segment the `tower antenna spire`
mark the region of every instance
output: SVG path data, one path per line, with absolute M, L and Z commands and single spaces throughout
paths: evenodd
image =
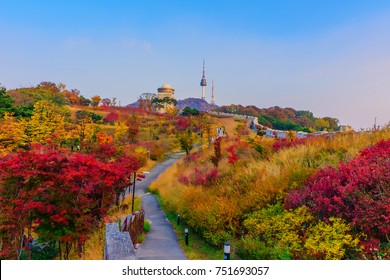
M 212 81 L 212 95 L 211 104 L 214 105 L 215 105 L 214 90 L 214 78 Z
M 207 86 L 207 82 L 205 76 L 205 61 L 203 58 L 203 71 L 202 78 L 200 84 L 202 88 L 202 100 L 205 100 L 205 87 Z
M 203 73 L 202 78 L 205 78 L 205 61 L 203 58 Z

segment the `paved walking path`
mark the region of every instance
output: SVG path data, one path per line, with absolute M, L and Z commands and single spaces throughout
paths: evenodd
M 151 231 L 146 235 L 145 239 L 138 249 L 137 254 L 138 259 L 143 260 L 183 260 L 187 259 L 183 251 L 179 245 L 172 225 L 168 220 L 165 214 L 162 210 L 155 195 L 146 192 L 147 187 L 162 173 L 178 159 L 170 159 L 157 165 L 151 170 L 149 174 L 146 174 L 146 178 L 141 181 L 137 181 L 135 187 L 136 189 L 135 196 L 141 196 L 142 200 L 142 208 L 145 210 L 146 218 L 151 223 Z

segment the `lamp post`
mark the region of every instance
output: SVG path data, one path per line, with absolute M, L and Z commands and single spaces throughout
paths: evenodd
M 138 172 L 134 171 L 133 176 L 133 184 L 132 199 L 132 213 L 134 212 L 134 208 L 135 192 L 135 186 L 137 173 Z M 149 174 L 151 172 L 145 171 L 141 173 L 145 174 Z M 130 187 L 129 190 L 130 192 Z
M 180 225 L 180 221 L 181 219 L 180 212 L 177 216 L 177 225 Z
M 185 244 L 188 245 L 189 244 L 188 239 L 188 227 L 185 227 L 184 231 L 185 233 Z
M 230 260 L 230 244 L 229 242 L 225 242 L 224 245 L 224 260 Z
M 135 191 L 136 175 L 136 171 L 134 171 L 133 178 L 133 185 L 132 200 L 132 213 L 134 213 L 134 207 Z

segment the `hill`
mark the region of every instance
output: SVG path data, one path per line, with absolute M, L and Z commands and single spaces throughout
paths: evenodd
M 177 106 L 175 107 L 181 110 L 182 110 L 186 107 L 194 108 L 200 111 L 209 111 L 214 109 L 219 108 L 219 106 L 210 104 L 206 101 L 199 98 L 187 98 L 182 100 L 178 100 Z M 140 107 L 140 103 L 138 99 L 137 101 L 126 106 L 130 107 Z
M 309 132 L 322 131 L 329 131 L 331 132 L 340 130 L 339 125 L 339 119 L 332 117 L 315 117 L 313 113 L 307 110 L 296 110 L 292 108 L 283 108 L 276 106 L 268 108 L 259 108 L 253 105 L 245 106 L 238 104 L 225 105 L 220 107 L 216 105 L 211 105 L 206 101 L 199 98 L 188 98 L 178 101 L 176 108 L 182 110 L 187 107 L 194 108 L 200 111 L 212 111 L 242 115 L 246 115 L 258 117 L 258 124 L 278 130 L 288 130 Z M 139 101 L 126 105 L 130 107 L 139 107 L 140 105 Z
M 213 110 L 218 112 L 231 113 L 242 115 L 257 116 L 259 124 L 272 128 L 280 130 L 290 130 L 311 132 L 316 131 L 339 131 L 339 121 L 337 118 L 327 117 L 320 118 L 315 116 L 312 112 L 305 110 L 296 110 L 292 108 L 283 108 L 276 106 L 268 108 L 259 108 L 255 106 L 246 106 L 231 104 L 233 105 L 223 106 Z
M 240 127 L 242 123 L 236 122 L 236 133 L 215 142 L 214 149 L 204 149 L 180 160 L 163 174 L 150 186 L 150 190 L 160 196 L 168 216 L 174 217 L 179 213 L 191 232 L 195 232 L 211 245 L 221 249 L 227 239 L 232 245 L 234 258 L 247 259 L 386 259 L 390 258 L 389 245 L 389 209 L 385 207 L 389 202 L 389 174 L 388 157 L 390 149 L 390 130 L 386 129 L 368 132 L 350 133 L 339 133 L 332 137 L 317 136 L 306 139 L 271 139 L 244 133 Z M 207 258 L 212 259 L 212 254 L 205 257 L 205 250 L 196 250 L 200 247 L 190 244 L 183 249 L 190 251 L 193 259 Z
M 211 146 L 212 139 L 216 138 L 218 125 L 216 118 L 212 118 L 207 114 L 190 117 L 165 114 L 139 108 L 124 107 L 116 106 L 116 99 L 103 98 L 97 95 L 87 99 L 81 96 L 79 91 L 66 89 L 65 85 L 43 82 L 35 86 L 10 90 L 0 87 L 0 206 L 0 237 L 3 245 L 0 251 L 0 259 L 54 259 L 71 259 L 73 255 L 81 258 L 88 249 L 84 246 L 94 232 L 99 232 L 111 214 L 112 205 L 129 209 L 129 205 L 124 203 L 123 198 L 131 180 L 136 172 L 138 177 L 143 170 L 150 170 L 156 161 L 165 160 L 166 156 L 178 150 L 185 150 L 188 154 L 194 147 Z M 21 240 L 25 240 L 24 235 L 29 236 L 27 245 L 35 239 L 33 249 L 26 251 L 26 247 L 21 248 Z M 40 250 L 42 242 L 53 245 Z
M 182 110 L 183 109 L 186 107 L 194 108 L 200 111 L 209 111 L 214 109 L 219 108 L 219 106 L 210 104 L 206 101 L 199 98 L 185 98 L 187 99 L 179 100 L 177 105 L 175 106 L 178 108 Z

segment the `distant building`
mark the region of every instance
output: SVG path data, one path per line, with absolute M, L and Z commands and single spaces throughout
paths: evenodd
M 175 90 L 168 84 L 164 84 L 159 88 L 157 90 L 157 97 L 158 99 L 162 99 L 166 98 L 173 99 L 175 98 L 174 95 Z M 157 111 L 161 113 L 165 113 L 167 108 L 174 107 L 174 105 L 173 104 L 163 103 L 162 106 L 163 107 L 157 108 Z
M 174 91 L 175 91 L 169 84 L 165 84 L 158 88 L 157 91 L 157 98 L 162 99 L 166 97 L 173 99 L 174 97 Z

